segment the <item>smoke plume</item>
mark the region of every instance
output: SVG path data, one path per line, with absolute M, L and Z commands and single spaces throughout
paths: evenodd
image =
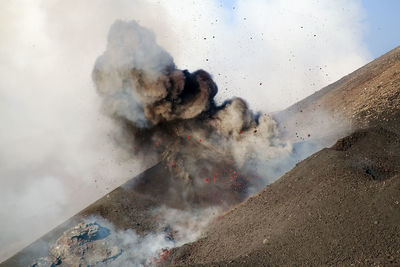
M 178 69 L 169 53 L 157 44 L 153 33 L 133 21 L 116 21 L 111 27 L 105 52 L 97 59 L 93 72 L 93 79 L 99 93 L 103 100 L 102 110 L 106 114 L 118 121 L 126 133 L 125 137 L 130 138 L 131 142 L 124 141 L 123 145 L 133 143 L 128 149 L 135 153 L 153 152 L 166 165 L 176 178 L 184 180 L 195 194 L 202 190 L 209 191 L 203 184 L 214 183 L 219 191 L 230 192 L 240 200 L 248 194 L 248 188 L 265 185 L 262 179 L 256 180 L 260 175 L 265 178 L 265 174 L 257 173 L 256 161 L 266 161 L 270 158 L 290 154 L 290 145 L 279 140 L 276 124 L 273 119 L 265 114 L 253 113 L 242 98 L 227 99 L 222 105 L 216 105 L 214 98 L 219 91 L 210 74 L 203 70 L 192 72 Z
M 297 159 L 283 155 L 274 122 L 264 115 L 269 135 L 258 126 L 256 133 L 249 130 L 225 141 L 228 131 L 217 130 L 211 121 L 230 124 L 222 114 L 209 114 L 207 125 L 214 131 L 205 131 L 200 123 L 196 129 L 187 119 L 180 125 L 176 120 L 182 138 L 162 139 L 166 132 L 156 130 L 166 123 L 160 121 L 155 127 L 147 117 L 137 118 L 145 124 L 136 127 L 120 118 L 113 121 L 99 114 L 98 107 L 100 100 L 93 87 L 91 76 L 94 61 L 104 50 L 104 40 L 110 25 L 117 19 L 134 19 L 155 32 L 158 41 L 173 57 L 176 65 L 182 68 L 202 68 L 212 73 L 220 89 L 215 102 L 217 106 L 223 106 L 224 100 L 234 95 L 244 97 L 251 107 L 257 110 L 270 111 L 282 109 L 366 63 L 370 58 L 363 37 L 365 17 L 361 1 L 256 0 L 219 1 L 211 0 L 177 1 L 130 0 L 44 1 L 17 0 L 1 2 L 0 53 L 0 116 L 3 128 L 0 132 L 0 218 L 0 261 L 5 260 L 24 247 L 96 200 L 163 158 L 170 168 L 181 177 L 189 173 L 198 179 L 190 178 L 196 189 L 207 189 L 203 197 L 211 199 L 229 197 L 208 189 L 214 188 L 214 174 L 217 183 L 236 190 L 247 177 L 255 184 L 257 175 L 244 176 L 245 169 L 265 174 L 269 182 L 294 165 Z M 221 166 L 245 166 L 242 172 L 229 168 L 218 167 L 214 172 L 215 164 L 199 168 L 200 162 L 209 163 L 215 160 Z M 312 146 L 310 150 L 296 150 L 301 159 L 316 150 Z M 169 152 L 162 147 L 173 141 L 181 144 Z M 139 144 L 142 139 L 147 140 L 148 150 L 135 145 L 132 139 Z M 109 137 L 110 131 L 121 146 L 117 148 Z M 183 157 L 192 151 L 205 152 L 193 157 Z M 145 161 L 136 160 L 133 154 L 144 155 Z M 192 195 L 189 182 L 185 190 Z M 208 140 L 195 134 L 207 134 Z M 289 144 L 284 149 L 294 151 Z M 330 132 L 334 128 L 325 125 Z M 247 191 L 253 191 L 249 184 Z M 258 138 L 260 134 L 268 138 Z

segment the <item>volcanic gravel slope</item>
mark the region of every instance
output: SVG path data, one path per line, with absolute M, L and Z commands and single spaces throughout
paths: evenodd
M 359 264 L 400 264 L 400 135 L 382 128 L 372 128 L 355 133 L 339 141 L 334 147 L 325 149 L 306 159 L 277 181 L 264 189 L 261 193 L 249 199 L 217 220 L 203 239 L 175 250 L 172 254 L 173 263 L 179 265 L 196 264 L 279 265 L 348 265 L 352 263 Z
M 282 112 L 276 115 L 285 129 L 301 128 L 318 116 L 319 111 L 325 112 L 334 118 L 345 118 L 351 122 L 354 132 L 348 136 L 339 140 L 334 146 L 321 150 L 298 164 L 282 177 L 259 193 L 220 217 L 210 228 L 204 237 L 195 242 L 173 250 L 168 263 L 175 265 L 245 265 L 249 266 L 266 265 L 309 265 L 313 266 L 326 265 L 400 265 L 400 46 L 380 58 Z
M 275 118 L 281 123 L 281 130 L 287 131 L 285 133 L 294 139 L 305 136 L 310 132 L 303 132 L 303 129 L 315 129 L 315 132 L 311 132 L 312 136 L 321 134 L 325 135 L 330 134 L 326 131 L 319 131 L 327 127 L 346 128 L 350 125 L 353 130 L 368 127 L 384 121 L 388 121 L 391 116 L 392 112 L 400 109 L 400 46 L 368 64 L 297 103 L 285 110 L 275 114 Z M 342 132 L 348 132 L 347 128 L 346 130 Z
M 281 130 L 294 139 L 307 134 L 301 131 L 311 124 L 321 129 L 321 112 L 330 120 L 327 126 L 342 127 L 351 123 L 356 132 L 348 137 L 340 140 L 334 147 L 325 149 L 306 159 L 274 183 L 268 186 L 260 193 L 223 215 L 210 227 L 206 236 L 198 241 L 173 250 L 167 264 L 184 265 L 314 265 L 333 264 L 340 265 L 354 263 L 367 264 L 380 263 L 400 265 L 400 182 L 399 178 L 400 90 L 400 48 L 396 48 L 389 53 L 274 116 L 280 123 Z M 158 164 L 97 201 L 81 212 L 43 237 L 4 262 L 0 266 L 27 266 L 44 251 L 43 247 L 53 243 L 64 231 L 78 223 L 82 218 L 99 215 L 113 223 L 119 229 L 134 229 L 140 234 L 157 229 L 157 223 L 148 211 L 164 202 L 170 207 L 181 208 L 182 202 L 178 195 L 164 190 L 172 180 L 165 166 Z M 179 190 L 185 184 L 174 184 L 174 189 Z M 310 132 L 314 137 L 318 132 Z
M 114 190 L 98 200 L 62 224 L 53 229 L 41 238 L 0 264 L 1 267 L 20 266 L 30 266 L 35 259 L 48 256 L 48 250 L 64 232 L 83 222 L 84 219 L 89 219 L 95 216 L 99 216 L 109 221 L 119 230 L 133 229 L 140 235 L 154 231 L 160 226 L 151 211 L 155 208 L 160 207 L 162 204 L 172 208 L 183 209 L 184 202 L 181 195 L 170 191 L 171 190 L 181 190 L 185 185 L 181 180 L 175 181 L 169 172 L 167 167 L 159 163 Z M 170 183 L 174 183 L 172 188 Z

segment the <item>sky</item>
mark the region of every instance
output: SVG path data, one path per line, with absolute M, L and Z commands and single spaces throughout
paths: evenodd
M 135 20 L 153 31 L 159 43 L 173 56 L 177 67 L 192 71 L 202 68 L 210 72 L 219 86 L 218 102 L 234 96 L 244 97 L 254 111 L 271 112 L 285 108 L 344 76 L 400 44 L 398 29 L 400 22 L 400 1 L 394 0 L 232 0 L 228 1 L 214 0 L 163 0 L 68 0 L 15 0 L 0 2 L 0 120 L 2 124 L 0 134 L 0 261 L 6 258 L 100 197 L 142 171 L 153 163 L 130 158 L 121 148 L 115 146 L 109 137 L 116 133 L 115 124 L 100 113 L 100 102 L 93 85 L 91 74 L 95 60 L 104 52 L 110 26 L 116 19 Z
M 376 58 L 396 47 L 400 45 L 400 36 L 399 32 L 400 18 L 400 1 L 396 0 L 361 0 L 361 4 L 365 11 L 365 17 L 362 22 L 363 22 L 365 29 L 364 41 L 367 46 L 372 58 Z M 230 9 L 235 6 L 237 0 L 222 0 L 221 3 L 225 8 Z
M 366 43 L 371 54 L 375 58 L 400 45 L 400 34 L 399 30 L 400 22 L 400 1 L 396 0 L 362 0 L 362 4 L 366 11 L 366 15 L 364 22 L 366 25 L 366 33 L 363 41 Z

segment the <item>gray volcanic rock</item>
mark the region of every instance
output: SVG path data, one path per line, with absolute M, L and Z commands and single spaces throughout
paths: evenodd
M 63 233 L 49 250 L 49 257 L 39 259 L 31 265 L 32 267 L 47 266 L 95 266 L 96 264 L 103 263 L 114 260 L 122 254 L 123 250 L 114 245 L 111 241 L 106 238 L 110 235 L 110 230 L 95 222 L 93 223 L 81 223 Z

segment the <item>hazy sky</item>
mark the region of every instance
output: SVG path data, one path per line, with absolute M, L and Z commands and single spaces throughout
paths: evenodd
M 362 6 L 366 9 L 367 15 L 364 21 L 367 29 L 364 40 L 367 45 L 369 50 L 373 57 L 377 57 L 394 48 L 400 45 L 400 33 L 399 29 L 400 25 L 400 1 L 396 0 L 362 0 Z
M 373 58 L 379 57 L 379 56 L 400 45 L 400 34 L 399 30 L 400 24 L 400 0 L 361 0 L 361 4 L 365 11 L 366 16 L 362 21 L 365 27 L 365 31 L 363 39 L 369 50 Z M 237 0 L 221 0 L 220 2 L 225 8 L 233 10 L 233 7 L 237 4 Z M 343 9 L 347 8 L 344 4 Z
M 398 28 L 400 24 L 400 0 L 232 0 L 228 1 L 214 0 L 36 0 L 5 0 L 0 2 L 0 162 L 0 261 L 8 257 L 75 213 L 152 164 L 133 160 L 110 141 L 110 132 L 115 130 L 114 123 L 99 113 L 99 100 L 90 77 L 95 60 L 104 52 L 109 28 L 116 19 L 135 20 L 155 33 L 157 41 L 173 56 L 177 67 L 193 71 L 202 68 L 210 72 L 219 86 L 218 101 L 235 96 L 244 97 L 254 111 L 274 111 L 284 108 L 326 86 L 400 44 Z

